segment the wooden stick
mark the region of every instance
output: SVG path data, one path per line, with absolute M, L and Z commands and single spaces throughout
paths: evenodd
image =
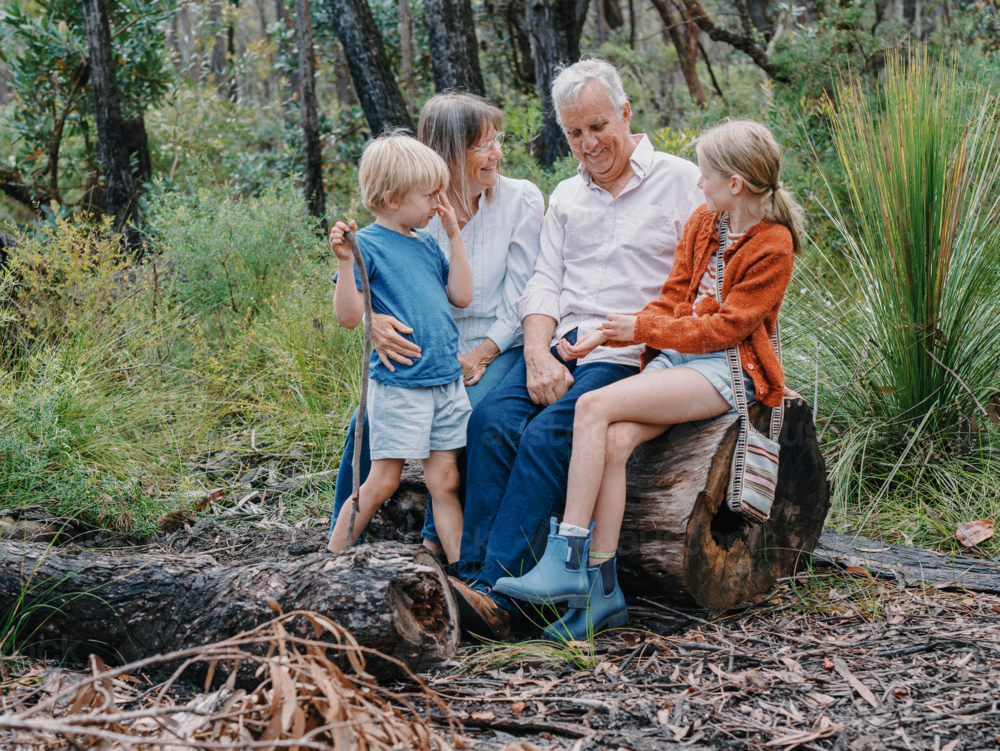
M 364 313 L 363 328 L 364 332 L 362 370 L 360 400 L 355 429 L 355 443 L 352 463 L 353 471 L 353 486 L 347 538 L 347 548 L 354 545 L 354 528 L 356 515 L 359 510 L 361 448 L 363 437 L 363 428 L 366 410 L 369 374 L 369 365 L 371 349 L 371 336 L 372 314 L 371 296 L 366 266 L 354 232 L 350 230 L 344 234 L 345 240 L 350 246 L 356 262 L 361 280 L 364 305 Z

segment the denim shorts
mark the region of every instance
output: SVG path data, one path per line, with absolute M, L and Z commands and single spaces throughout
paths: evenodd
M 730 368 L 728 363 L 726 350 L 707 354 L 684 354 L 666 348 L 644 368 L 643 372 L 648 372 L 679 367 L 693 369 L 703 375 L 735 410 L 735 402 L 732 389 Z M 755 399 L 755 387 L 753 381 L 744 368 L 744 384 L 748 404 Z
M 367 405 L 371 459 L 426 459 L 431 451 L 460 449 L 466 445 L 466 427 L 472 411 L 463 381 L 459 378 L 450 383 L 436 386 L 412 388 L 383 384 L 369 379 Z

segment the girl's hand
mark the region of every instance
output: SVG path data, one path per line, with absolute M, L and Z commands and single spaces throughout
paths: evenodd
M 637 317 L 632 315 L 618 314 L 608 314 L 608 321 L 603 324 L 602 330 L 607 339 L 617 341 L 634 341 L 635 329 Z
M 439 203 L 437 211 L 441 221 L 442 227 L 445 231 L 449 239 L 460 236 L 461 229 L 458 222 L 456 211 L 451 205 L 444 190 L 440 190 L 437 195 Z
M 597 347 L 605 343 L 608 339 L 601 330 L 597 330 L 581 339 L 574 345 L 564 338 L 560 340 L 557 346 L 557 351 L 559 355 L 564 361 L 568 361 L 580 359 L 587 355 Z
M 330 229 L 329 236 L 329 242 L 330 248 L 336 256 L 338 260 L 344 262 L 353 261 L 354 257 L 350 246 L 345 239 L 345 234 L 349 231 L 357 232 L 356 222 L 352 220 L 349 227 L 345 222 L 339 221 Z

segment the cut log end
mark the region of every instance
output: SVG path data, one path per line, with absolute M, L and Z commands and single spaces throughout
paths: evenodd
M 397 631 L 410 650 L 426 652 L 438 658 L 450 657 L 456 653 L 460 639 L 457 604 L 445 573 L 433 555 L 428 550 L 420 549 L 413 556 L 414 562 L 421 570 L 419 576 L 402 576 L 391 583 L 389 591 L 389 604 Z

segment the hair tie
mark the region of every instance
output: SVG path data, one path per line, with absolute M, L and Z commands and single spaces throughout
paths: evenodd
M 783 185 L 780 181 L 776 183 L 774 184 L 776 185 L 771 186 L 770 191 L 771 189 L 772 193 L 777 192 L 777 191 L 782 189 Z

